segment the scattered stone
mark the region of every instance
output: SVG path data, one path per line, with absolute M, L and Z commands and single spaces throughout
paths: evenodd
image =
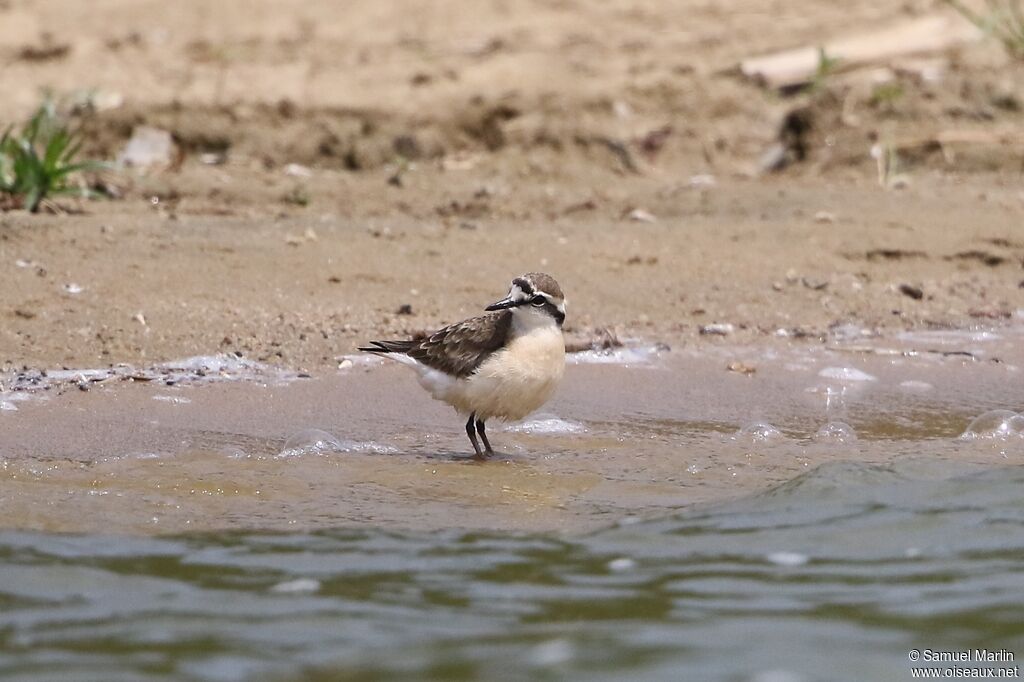
M 1008 259 L 1002 256 L 981 250 L 968 250 L 944 257 L 948 261 L 958 260 L 967 261 L 975 261 L 990 267 L 996 267 L 1007 262 Z
M 1008 319 L 1013 315 L 1009 310 L 991 309 L 972 309 L 968 311 L 968 315 L 973 318 L 977 318 L 994 320 L 1001 319 Z
M 117 157 L 117 162 L 125 166 L 146 169 L 157 167 L 167 167 L 171 165 L 175 156 L 175 145 L 171 133 L 165 130 L 148 126 L 136 126 L 133 130 L 132 135 L 125 147 Z
M 594 136 L 590 138 L 582 137 L 578 137 L 577 142 L 586 145 L 593 142 L 603 145 L 619 160 L 625 170 L 634 173 L 639 173 L 640 171 L 627 145 L 619 140 L 605 136 Z
M 673 131 L 672 125 L 666 125 L 648 132 L 639 139 L 638 143 L 641 149 L 649 158 L 653 158 L 664 146 Z
M 636 208 L 626 212 L 626 217 L 630 220 L 636 222 L 640 222 L 653 223 L 657 222 L 657 218 L 653 214 L 642 208 Z
M 638 255 L 636 255 L 629 258 L 626 262 L 627 265 L 638 265 L 643 264 L 650 265 L 654 265 L 658 263 L 658 257 L 652 256 L 644 258 Z
M 17 56 L 18 60 L 33 62 L 42 62 L 62 59 L 70 53 L 71 48 L 70 44 L 64 43 L 53 43 L 52 39 L 45 37 L 40 45 L 26 45 L 19 50 Z
M 75 283 L 68 283 L 63 286 L 63 290 L 67 293 L 72 295 L 76 295 L 84 291 L 84 288 L 79 285 Z
M 803 285 L 807 288 L 813 290 L 820 291 L 825 289 L 829 286 L 829 282 L 826 280 L 819 280 L 803 277 L 801 280 Z
M 726 366 L 729 371 L 749 376 L 756 374 L 757 368 L 738 361 L 735 361 Z
M 227 155 L 223 152 L 210 152 L 200 154 L 199 161 L 205 165 L 223 165 L 227 160 Z
M 457 152 L 444 156 L 441 160 L 441 169 L 447 171 L 459 171 L 470 170 L 478 164 L 481 158 L 481 155 L 468 152 Z
M 789 111 L 784 117 L 780 125 L 777 135 L 777 143 L 767 150 L 760 159 L 760 172 L 778 172 L 793 163 L 801 162 L 806 159 L 810 145 L 809 137 L 814 125 L 814 114 L 809 106 L 800 106 Z
M 782 169 L 789 164 L 789 159 L 786 148 L 780 144 L 775 144 L 766 151 L 761 157 L 758 164 L 761 172 L 774 172 Z
M 406 315 L 406 316 L 414 314 L 413 309 L 411 304 L 406 303 L 399 306 L 395 313 L 395 314 L 400 315 Z
M 920 258 L 924 259 L 928 258 L 927 254 L 922 251 L 887 248 L 880 248 L 867 251 L 865 254 L 865 259 L 870 262 L 882 260 L 892 260 L 915 259 Z
M 307 178 L 312 177 L 312 170 L 305 166 L 295 163 L 290 163 L 284 166 L 284 174 L 289 176 Z
M 137 322 L 144 326 L 147 326 L 147 322 L 145 316 L 140 312 L 135 314 L 132 319 Z
M 814 222 L 822 224 L 831 224 L 836 222 L 836 214 L 826 211 L 818 211 L 814 216 Z
M 920 288 L 903 282 L 898 288 L 901 293 L 915 300 L 922 300 L 924 296 L 924 291 Z
M 690 188 L 699 189 L 708 189 L 716 186 L 717 182 L 715 176 L 710 174 L 698 174 L 692 176 L 689 180 L 688 185 Z

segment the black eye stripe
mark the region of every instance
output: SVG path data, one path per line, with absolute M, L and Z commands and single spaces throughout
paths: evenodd
M 565 318 L 565 314 L 552 304 L 547 302 L 545 308 L 555 319 L 560 326 L 563 323 Z
M 565 314 L 549 301 L 546 301 L 544 305 L 540 308 L 549 314 L 560 324 L 564 323 Z

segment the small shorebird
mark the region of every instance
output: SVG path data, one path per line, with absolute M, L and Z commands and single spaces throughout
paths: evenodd
M 549 399 L 564 374 L 565 349 L 562 327 L 565 317 L 565 299 L 558 284 L 549 274 L 528 273 L 514 279 L 506 297 L 486 307 L 487 314 L 447 326 L 422 340 L 374 341 L 358 350 L 387 356 L 413 367 L 418 372 L 420 384 L 436 399 L 451 405 L 461 415 L 468 415 L 466 430 L 478 458 L 494 453 L 484 430 L 487 419 L 519 420 L 538 408 Z M 485 446 L 482 451 L 476 434 Z

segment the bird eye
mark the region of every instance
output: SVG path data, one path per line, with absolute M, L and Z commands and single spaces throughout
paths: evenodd
M 544 296 L 536 295 L 538 296 L 534 296 L 531 302 L 533 306 L 540 307 L 544 305 L 547 302 Z

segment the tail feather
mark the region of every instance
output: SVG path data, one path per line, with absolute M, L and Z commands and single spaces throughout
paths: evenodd
M 361 347 L 358 348 L 359 351 L 375 353 L 407 353 L 415 346 L 415 341 L 371 341 L 369 346 Z

